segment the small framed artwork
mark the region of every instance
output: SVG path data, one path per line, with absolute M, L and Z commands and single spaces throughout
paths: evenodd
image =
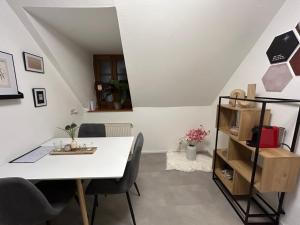
M 28 53 L 27 52 L 23 52 L 23 56 L 25 69 L 27 71 L 39 73 L 44 73 L 44 65 L 43 58 L 39 56 Z
M 46 91 L 45 88 L 34 88 L 32 89 L 34 102 L 35 107 L 42 107 L 47 105 L 46 95 Z
M 0 51 L 0 98 L 2 99 L 9 98 L 13 98 L 12 96 L 20 95 L 20 93 L 18 90 L 17 82 L 14 64 L 13 56 L 12 54 Z

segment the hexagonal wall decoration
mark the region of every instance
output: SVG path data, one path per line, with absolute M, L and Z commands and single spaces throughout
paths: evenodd
M 295 26 L 297 27 L 295 27 L 297 31 L 299 34 L 300 36 L 300 22 Z
M 287 61 L 288 59 L 296 48 L 298 46 L 299 42 L 295 35 L 293 31 L 288 32 L 275 37 L 271 44 L 266 53 L 271 64 L 283 62 Z
M 298 49 L 295 54 L 294 54 L 289 62 L 296 76 L 300 76 L 300 49 Z
M 270 66 L 269 68 L 263 77 L 262 80 L 263 83 L 266 91 L 273 92 L 281 92 L 291 80 L 293 77 L 293 76 L 290 71 L 288 66 L 285 62 L 285 64 L 278 64 Z

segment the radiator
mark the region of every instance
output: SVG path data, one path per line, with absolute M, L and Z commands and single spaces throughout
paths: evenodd
M 132 136 L 131 132 L 133 125 L 130 123 L 106 123 L 105 126 L 106 136 L 109 137 L 117 137 L 128 136 Z

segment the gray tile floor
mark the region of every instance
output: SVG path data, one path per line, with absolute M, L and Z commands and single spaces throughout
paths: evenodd
M 132 187 L 131 194 L 137 225 L 235 225 L 240 225 L 242 224 L 232 208 L 218 189 L 212 180 L 210 173 L 200 172 L 187 173 L 176 171 L 165 171 L 166 158 L 165 154 L 143 154 L 142 156 L 140 172 L 137 182 L 141 192 L 140 198 Z M 100 196 L 100 206 L 97 210 L 95 222 L 95 225 L 132 225 L 132 222 L 125 195 L 111 195 L 106 197 Z M 57 218 L 50 224 L 57 225 L 78 225 L 82 224 L 78 205 L 74 202 Z M 87 197 L 87 204 L 90 211 L 92 204 L 92 199 Z

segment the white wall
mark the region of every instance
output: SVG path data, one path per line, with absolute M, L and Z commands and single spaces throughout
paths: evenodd
M 245 91 L 248 83 L 257 83 L 257 94 L 261 96 L 282 97 L 300 99 L 300 94 L 299 90 L 300 84 L 300 77 L 294 77 L 292 80 L 281 93 L 277 93 L 265 92 L 261 79 L 268 68 L 269 64 L 268 59 L 266 55 L 266 51 L 270 45 L 274 37 L 278 35 L 294 29 L 296 25 L 300 20 L 300 1 L 296 0 L 288 0 L 274 18 L 250 52 L 235 72 L 222 91 L 219 95 L 228 95 L 230 91 L 236 88 L 243 88 Z M 284 107 L 279 105 L 275 107 L 271 107 L 272 113 L 272 125 L 278 125 L 286 127 L 288 130 L 288 135 L 286 139 L 287 143 L 291 144 L 293 130 L 297 113 L 297 107 Z M 282 224 L 289 225 L 295 225 L 299 224 L 300 198 L 300 185 L 296 192 L 287 194 L 287 197 L 285 203 L 285 207 L 287 215 L 282 218 Z M 217 98 L 212 107 L 216 109 Z M 299 155 L 300 153 L 299 144 L 296 151 Z M 298 39 L 300 39 L 299 35 L 297 34 Z
M 37 45 L 18 18 L 9 6 L 5 0 L 0 0 L 0 9 L 1 7 L 0 22 L 1 31 L 0 40 L 0 50 L 14 55 L 15 68 L 18 82 L 19 90 L 24 93 L 25 98 L 20 100 L 0 100 L 0 122 L 1 126 L 0 135 L 0 164 L 8 161 L 19 155 L 28 151 L 37 146 L 43 142 L 59 133 L 56 127 L 65 125 L 66 123 L 80 119 L 81 115 L 75 116 L 70 116 L 70 109 L 75 108 L 81 111 L 81 107 L 80 103 L 41 50 Z M 25 71 L 23 63 L 22 54 L 25 51 L 42 56 L 44 57 L 45 69 L 45 74 L 39 74 Z M 34 107 L 32 92 L 32 88 L 46 88 L 47 96 L 48 106 L 39 108 Z
M 60 1 L 18 0 L 9 0 L 8 3 L 14 11 L 44 53 L 62 76 L 72 90 L 83 106 L 88 106 L 89 101 L 95 99 L 94 86 L 94 80 L 91 54 L 86 50 L 80 47 L 73 42 L 56 31 L 46 24 L 41 22 L 37 22 L 34 18 L 27 13 L 26 7 L 81 7 L 80 1 L 68 1 L 66 2 Z M 86 1 L 82 6 L 88 6 L 95 7 L 100 4 L 93 3 L 90 1 Z M 111 4 L 111 2 L 102 1 L 104 5 Z
M 28 15 L 34 27 L 40 35 L 41 39 L 35 39 L 43 42 L 45 42 L 40 44 L 44 51 L 58 71 L 80 101 L 83 106 L 88 106 L 90 101 L 95 99 L 93 62 L 92 55 L 88 50 L 81 47 L 68 38 L 57 31 L 47 24 L 42 21 Z
M 202 124 L 208 129 L 211 129 L 210 124 L 211 118 L 210 107 L 167 107 L 163 108 L 141 107 L 135 107 L 132 112 L 113 112 L 108 113 L 102 112 L 84 113 L 83 121 L 86 122 L 98 123 L 113 122 L 117 123 L 120 122 L 128 122 L 133 124 L 133 134 L 135 135 L 141 131 L 145 137 L 145 144 L 142 152 L 159 152 L 171 150 L 176 150 L 180 138 L 183 137 L 188 129 L 196 127 Z M 204 150 L 208 150 L 208 146 L 203 146 Z

